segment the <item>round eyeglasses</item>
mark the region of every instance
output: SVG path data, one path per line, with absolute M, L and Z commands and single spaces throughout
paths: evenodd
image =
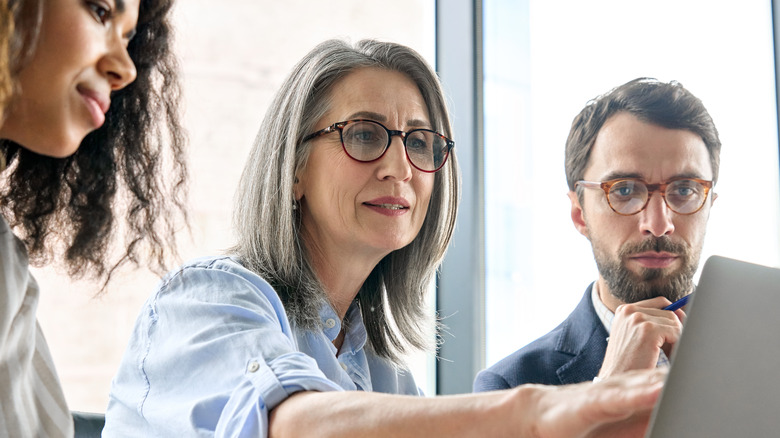
M 370 162 L 380 159 L 386 152 L 391 142 L 392 136 L 398 135 L 402 138 L 407 158 L 412 165 L 417 169 L 424 172 L 432 173 L 442 169 L 455 142 L 434 131 L 427 129 L 414 129 L 406 132 L 397 130 L 390 130 L 380 123 L 372 120 L 350 120 L 336 123 L 303 138 L 304 143 L 319 136 L 339 131 L 344 152 L 351 158 L 360 162 Z
M 579 186 L 590 188 L 602 189 L 606 195 L 608 203 L 612 210 L 621 215 L 634 215 L 645 209 L 653 192 L 659 191 L 667 207 L 677 214 L 688 215 L 696 213 L 703 207 L 713 183 L 710 181 L 693 178 L 679 178 L 657 184 L 648 184 L 638 179 L 627 178 L 611 180 L 604 182 L 582 181 L 575 182 L 575 188 Z

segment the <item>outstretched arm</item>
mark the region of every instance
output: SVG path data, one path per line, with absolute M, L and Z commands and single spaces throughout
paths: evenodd
M 440 436 L 469 437 L 512 436 L 544 438 L 605 436 L 624 437 L 641 437 L 646 429 L 650 413 L 659 394 L 665 375 L 661 370 L 640 371 L 614 377 L 605 382 L 560 386 L 525 385 L 509 390 L 475 394 L 427 398 L 360 392 L 302 392 L 289 397 L 271 412 L 269 436 L 276 438 L 317 435 L 322 437 L 359 436 L 386 437 L 425 437 Z

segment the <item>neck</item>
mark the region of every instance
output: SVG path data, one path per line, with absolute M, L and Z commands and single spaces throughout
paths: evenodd
M 599 297 L 602 302 L 610 311 L 614 313 L 619 305 L 625 304 L 624 302 L 615 297 L 610 291 L 607 285 L 605 280 L 600 276 L 599 277 L 594 286 L 597 287 L 597 292 Z
M 349 307 L 355 298 L 366 279 L 384 255 L 371 257 L 365 254 L 345 254 L 338 251 L 325 251 L 319 246 L 306 244 L 311 258 L 314 271 L 324 288 L 327 296 L 337 315 L 343 320 Z

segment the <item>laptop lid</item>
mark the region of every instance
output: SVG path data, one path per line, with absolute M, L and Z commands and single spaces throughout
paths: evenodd
M 718 256 L 712 256 L 706 261 L 695 293 L 687 307 L 687 317 L 681 337 L 672 355 L 668 378 L 651 418 L 646 438 L 667 438 L 706 437 L 710 438 L 771 437 L 780 436 L 780 270 Z

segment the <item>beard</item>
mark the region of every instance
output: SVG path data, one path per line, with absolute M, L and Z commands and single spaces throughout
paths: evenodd
M 624 303 L 632 303 L 664 295 L 671 302 L 676 301 L 692 291 L 693 287 L 693 277 L 697 269 L 701 252 L 701 248 L 694 249 L 683 243 L 672 242 L 669 237 L 651 237 L 639 243 L 626 243 L 620 249 L 615 260 L 595 241 L 592 242 L 595 260 L 599 271 L 609 288 L 610 293 Z M 672 270 L 668 268 L 641 268 L 638 274 L 625 267 L 625 261 L 631 255 L 647 251 L 667 252 L 677 255 L 682 263 L 679 268 Z

